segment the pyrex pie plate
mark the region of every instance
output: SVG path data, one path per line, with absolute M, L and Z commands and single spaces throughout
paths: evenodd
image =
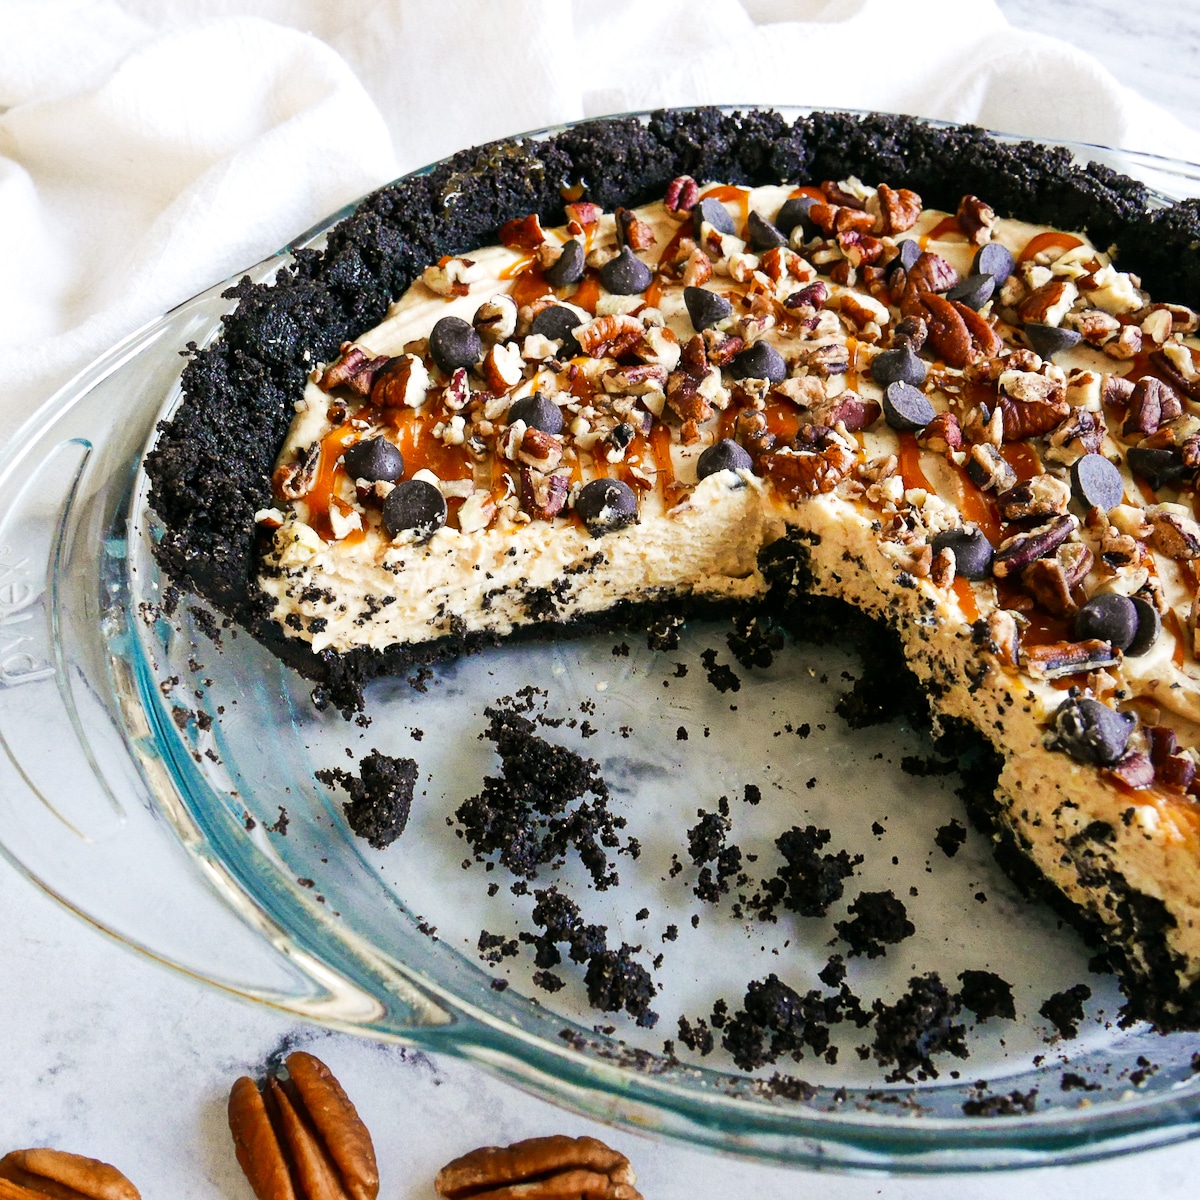
M 6 857 L 48 893 L 121 942 L 226 990 L 335 1027 L 466 1057 L 537 1093 L 603 1119 L 765 1159 L 845 1167 L 932 1172 L 1069 1162 L 1177 1141 L 1200 1129 L 1200 1082 L 1191 1065 L 1198 1038 L 1117 1025 L 1121 997 L 1110 976 L 1089 973 L 1087 948 L 1046 909 L 1023 901 L 992 861 L 986 840 L 973 832 L 953 859 L 935 845 L 936 830 L 963 816 L 953 777 L 909 775 L 900 760 L 930 752 L 921 735 L 895 725 L 852 731 L 832 710 L 859 665 L 848 647 L 789 645 L 766 670 L 736 667 L 718 625 L 689 628 L 676 651 L 653 653 L 639 637 L 615 637 L 493 651 L 439 671 L 422 692 L 395 680 L 368 689 L 368 728 L 314 710 L 307 685 L 235 628 L 222 629 L 189 597 L 164 615 L 164 581 L 149 552 L 157 529 L 139 466 L 158 420 L 179 401 L 180 347 L 214 339 L 228 304 L 216 286 L 135 333 L 78 376 L 27 423 L 0 459 L 0 836 Z M 511 895 L 508 875 L 474 863 L 448 818 L 498 764 L 482 733 L 485 707 L 532 684 L 535 712 L 563 722 L 544 735 L 598 761 L 642 857 L 617 856 L 621 888 L 592 892 L 574 864 L 562 871 L 589 920 L 608 924 L 610 944 L 638 944 L 644 965 L 662 953 L 654 1030 L 590 1009 L 574 963 L 556 969 L 567 985 L 553 995 L 535 986 L 530 949 L 486 965 L 476 949 L 481 929 L 510 938 L 530 927 L 531 897 Z M 877 960 L 852 959 L 849 982 L 865 1004 L 895 1001 L 913 975 L 935 970 L 952 988 L 963 969 L 991 969 L 1014 984 L 1017 1021 L 966 1022 L 969 1059 L 938 1055 L 936 1080 L 885 1083 L 885 1069 L 856 1053 L 873 1035 L 848 1023 L 833 1027 L 836 1063 L 811 1054 L 746 1077 L 720 1049 L 702 1059 L 679 1045 L 677 1016 L 707 1016 L 720 997 L 737 1009 L 748 981 L 773 973 L 804 993 L 833 950 L 834 926 L 859 891 L 890 888 L 904 900 L 917 933 Z M 725 795 L 753 884 L 774 870 L 773 838 L 791 825 L 817 824 L 864 863 L 827 919 L 744 920 L 695 898 L 685 830 Z M 419 761 L 418 799 L 407 832 L 388 851 L 374 852 L 346 829 L 340 795 L 313 778 L 375 748 Z M 1145 180 L 1165 199 L 1200 193 L 1200 167 L 1095 147 L 1068 147 Z M 1052 994 L 1083 981 L 1093 992 L 1077 1039 L 1062 1042 L 1037 1008 Z M 341 212 L 246 273 L 268 279 L 297 247 L 317 245 Z M 993 1119 L 964 1116 L 963 1104 L 1015 1093 L 1033 1100 Z M 740 690 L 721 693 L 709 683 L 700 655 L 709 648 L 738 673 Z M 807 1085 L 772 1089 L 763 1084 L 774 1069 Z M 761 805 L 744 801 L 746 784 L 760 787 Z

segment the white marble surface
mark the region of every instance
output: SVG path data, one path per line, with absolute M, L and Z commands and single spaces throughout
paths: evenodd
M 6 1098 L 0 1106 L 0 1149 L 46 1143 L 103 1157 L 125 1168 L 148 1198 L 245 1200 L 251 1195 L 232 1157 L 224 1116 L 225 1097 L 233 1078 L 259 1064 L 283 1043 L 309 1046 L 330 1064 L 356 1100 L 377 1141 L 387 1199 L 432 1197 L 432 1178 L 443 1161 L 471 1146 L 555 1131 L 594 1132 L 626 1150 L 638 1168 L 646 1195 L 657 1200 L 704 1200 L 753 1194 L 771 1200 L 819 1191 L 827 1200 L 997 1198 L 1036 1191 L 1047 1200 L 1087 1194 L 1095 1200 L 1125 1200 L 1132 1195 L 1190 1199 L 1200 1164 L 1200 1144 L 1185 1145 L 1101 1164 L 971 1179 L 886 1179 L 824 1175 L 758 1166 L 608 1130 L 559 1112 L 459 1062 L 420 1055 L 303 1025 L 269 1010 L 251 1007 L 162 969 L 98 936 L 34 889 L 5 864 L 0 869 L 0 1023 Z M 1071 40 L 1099 57 L 1120 79 L 1200 128 L 1200 80 L 1193 59 L 1200 42 L 1200 12 L 1175 0 L 1144 1 L 1135 12 L 1110 0 L 1000 0 L 1011 22 Z

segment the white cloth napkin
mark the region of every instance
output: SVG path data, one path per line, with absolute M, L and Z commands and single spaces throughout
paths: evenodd
M 755 103 L 886 109 L 1034 134 L 1137 148 L 1200 160 L 1200 135 L 1126 89 L 1089 56 L 1062 42 L 1010 28 L 991 0 L 909 0 L 902 20 L 894 0 L 388 0 L 369 5 L 357 0 L 0 0 L 0 419 L 2 438 L 70 376 L 123 335 L 186 297 L 258 260 L 328 213 L 399 173 L 481 140 L 586 116 L 671 104 Z

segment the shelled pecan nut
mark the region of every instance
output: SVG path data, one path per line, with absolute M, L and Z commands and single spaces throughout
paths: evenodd
M 626 1200 L 642 1200 L 635 1186 L 636 1177 L 626 1157 L 592 1137 L 569 1138 L 563 1135 L 528 1139 L 506 1147 L 482 1147 L 451 1162 L 440 1171 L 434 1183 L 438 1194 L 446 1200 L 517 1200 Z
M 44 1200 L 47 1196 L 57 1200 L 140 1200 L 140 1193 L 120 1171 L 108 1164 L 91 1158 L 49 1148 L 36 1148 L 10 1152 L 0 1159 L 0 1200 Z
M 259 1200 L 374 1200 L 380 1190 L 373 1143 L 352 1102 L 324 1063 L 306 1052 L 293 1052 L 285 1061 L 286 1073 L 269 1074 L 262 1090 L 248 1076 L 236 1080 L 229 1098 L 228 1115 L 239 1162 Z

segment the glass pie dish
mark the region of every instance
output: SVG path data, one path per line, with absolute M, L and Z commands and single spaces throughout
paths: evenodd
M 833 715 L 842 680 L 859 669 L 849 647 L 787 645 L 769 668 L 741 673 L 737 691 L 717 692 L 700 666 L 712 648 L 725 658 L 723 629 L 699 623 L 668 653 L 613 636 L 489 651 L 417 680 L 372 684 L 365 727 L 313 708 L 307 683 L 195 600 L 171 598 L 151 552 L 158 529 L 141 464 L 159 421 L 180 402 L 181 347 L 211 342 L 229 305 L 219 284 L 130 336 L 55 395 L 17 434 L 0 459 L 0 741 L 0 841 L 6 857 L 47 893 L 122 943 L 220 988 L 330 1026 L 464 1057 L 554 1101 L 602 1119 L 758 1158 L 826 1167 L 925 1172 L 1059 1164 L 1179 1141 L 1200 1130 L 1199 1039 L 1119 1022 L 1120 996 L 1110 976 L 1089 973 L 1084 945 L 1047 910 L 1024 903 L 993 861 L 985 838 L 972 833 L 954 856 L 937 847 L 962 811 L 950 780 L 911 769 L 931 749 L 921 734 L 897 725 L 855 731 Z M 787 824 L 815 822 L 864 860 L 855 884 L 903 894 L 918 932 L 879 961 L 851 963 L 850 982 L 865 1001 L 893 1002 L 915 973 L 990 969 L 1013 983 L 1018 1020 L 973 1023 L 967 1060 L 939 1055 L 937 1077 L 889 1082 L 853 1021 L 833 1027 L 836 1054 L 812 1055 L 748 1077 L 721 1055 L 698 1057 L 675 1046 L 677 1017 L 707 1014 L 720 998 L 737 1008 L 748 980 L 777 972 L 803 992 L 829 957 L 833 921 L 784 920 L 765 926 L 696 900 L 693 875 L 673 869 L 698 808 L 729 796 L 735 833 L 749 863 L 764 859 Z M 657 972 L 659 1029 L 594 1012 L 569 965 L 561 989 L 541 992 L 519 940 L 531 902 L 467 853 L 452 814 L 496 765 L 482 734 L 485 708 L 533 684 L 525 702 L 548 719 L 547 737 L 597 761 L 642 856 L 618 861 L 623 886 L 601 895 L 586 891 L 576 864 L 563 869 L 591 920 L 665 964 Z M 314 776 L 374 747 L 419 761 L 418 799 L 406 834 L 388 851 L 371 850 L 346 828 L 339 794 Z M 1104 148 L 1066 145 L 1071 152 L 1144 180 L 1162 203 L 1200 193 L 1200 166 Z M 1063 1042 L 1038 1012 L 1039 1003 L 1087 978 L 1090 995 L 1080 1036 Z M 244 274 L 266 281 L 301 247 L 318 247 L 343 210 Z M 481 930 L 513 949 L 483 961 Z

